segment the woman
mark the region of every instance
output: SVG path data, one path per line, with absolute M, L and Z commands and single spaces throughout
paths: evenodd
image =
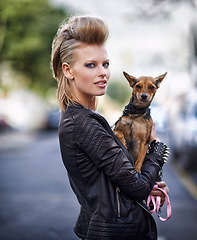
M 63 161 L 67 170 L 71 186 L 76 195 L 81 206 L 81 211 L 75 227 L 75 232 L 79 238 L 90 240 L 97 239 L 115 240 L 150 239 L 157 239 L 157 232 L 155 222 L 144 202 L 150 194 L 159 172 L 164 164 L 164 159 L 162 155 L 162 149 L 164 146 L 157 138 L 154 127 L 151 134 L 151 141 L 157 140 L 151 144 L 151 148 L 144 161 L 140 174 L 134 168 L 134 163 L 132 158 L 124 147 L 114 135 L 106 120 L 95 111 L 96 107 L 96 97 L 105 94 L 110 75 L 109 66 L 109 60 L 105 46 L 108 35 L 108 27 L 101 18 L 82 16 L 80 17 L 71 17 L 68 23 L 63 23 L 59 29 L 53 42 L 52 49 L 51 64 L 54 76 L 58 83 L 57 97 L 62 111 L 59 128 L 59 136 L 61 152 Z M 169 191 L 164 181 L 158 184 L 167 192 Z M 156 191 L 151 193 L 155 195 L 162 195 Z

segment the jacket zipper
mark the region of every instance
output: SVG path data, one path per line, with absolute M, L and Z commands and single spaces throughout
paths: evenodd
M 120 218 L 120 202 L 119 195 L 120 191 L 119 187 L 116 187 L 116 194 L 117 202 L 118 214 L 118 218 Z

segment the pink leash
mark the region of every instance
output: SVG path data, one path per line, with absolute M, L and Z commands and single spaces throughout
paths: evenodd
M 153 205 L 153 210 L 151 210 L 149 211 L 153 214 L 155 211 L 158 217 L 161 221 L 165 221 L 169 219 L 171 216 L 171 206 L 169 197 L 167 193 L 161 188 L 160 189 L 156 183 L 153 188 L 155 190 L 160 190 L 163 194 L 164 192 L 165 198 L 165 199 L 167 206 L 167 218 L 164 218 L 160 216 L 161 197 L 159 196 L 156 197 L 156 201 L 155 202 L 155 197 L 151 195 L 150 194 L 147 200 L 147 205 L 150 209 L 150 205 L 151 201 Z

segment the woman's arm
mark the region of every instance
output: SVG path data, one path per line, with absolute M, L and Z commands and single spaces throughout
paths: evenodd
M 161 205 L 162 207 L 165 201 L 165 196 L 161 191 L 157 190 L 155 190 L 153 189 L 150 194 L 151 195 L 153 195 L 155 197 L 160 196 L 161 198 Z M 160 141 L 156 133 L 155 123 L 153 122 L 152 130 L 151 133 L 150 142 L 154 141 L 158 142 Z M 159 187 L 163 189 L 168 195 L 169 193 L 169 189 L 165 182 L 163 181 L 159 181 L 161 182 L 156 182 L 156 183 L 158 186 Z
M 100 170 L 104 172 L 110 179 L 115 185 L 119 186 L 120 190 L 126 194 L 126 195 L 134 200 L 140 201 L 146 199 L 150 193 L 156 180 L 159 171 L 162 167 L 164 162 L 159 154 L 156 152 L 149 153 L 146 158 L 142 167 L 142 172 L 140 173 L 137 172 L 134 167 L 128 159 L 120 146 L 116 142 L 113 136 L 107 132 L 103 126 L 95 119 L 91 116 L 87 116 L 78 128 L 76 132 L 76 139 L 80 148 L 84 151 Z

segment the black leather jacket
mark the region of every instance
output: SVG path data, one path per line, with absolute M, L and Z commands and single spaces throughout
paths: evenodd
M 143 201 L 149 195 L 156 180 L 158 173 L 161 168 L 158 162 L 160 156 L 156 154 L 147 154 L 140 174 L 135 170 L 133 160 L 126 149 L 116 137 L 105 119 L 100 115 L 77 104 L 78 105 L 69 106 L 65 112 L 62 111 L 59 128 L 59 136 L 62 159 L 67 170 L 71 186 L 76 195 L 81 206 L 81 211 L 74 230 L 78 237 L 90 240 L 128 240 L 138 239 L 145 240 L 157 240 L 157 231 L 155 222 L 152 216 Z

